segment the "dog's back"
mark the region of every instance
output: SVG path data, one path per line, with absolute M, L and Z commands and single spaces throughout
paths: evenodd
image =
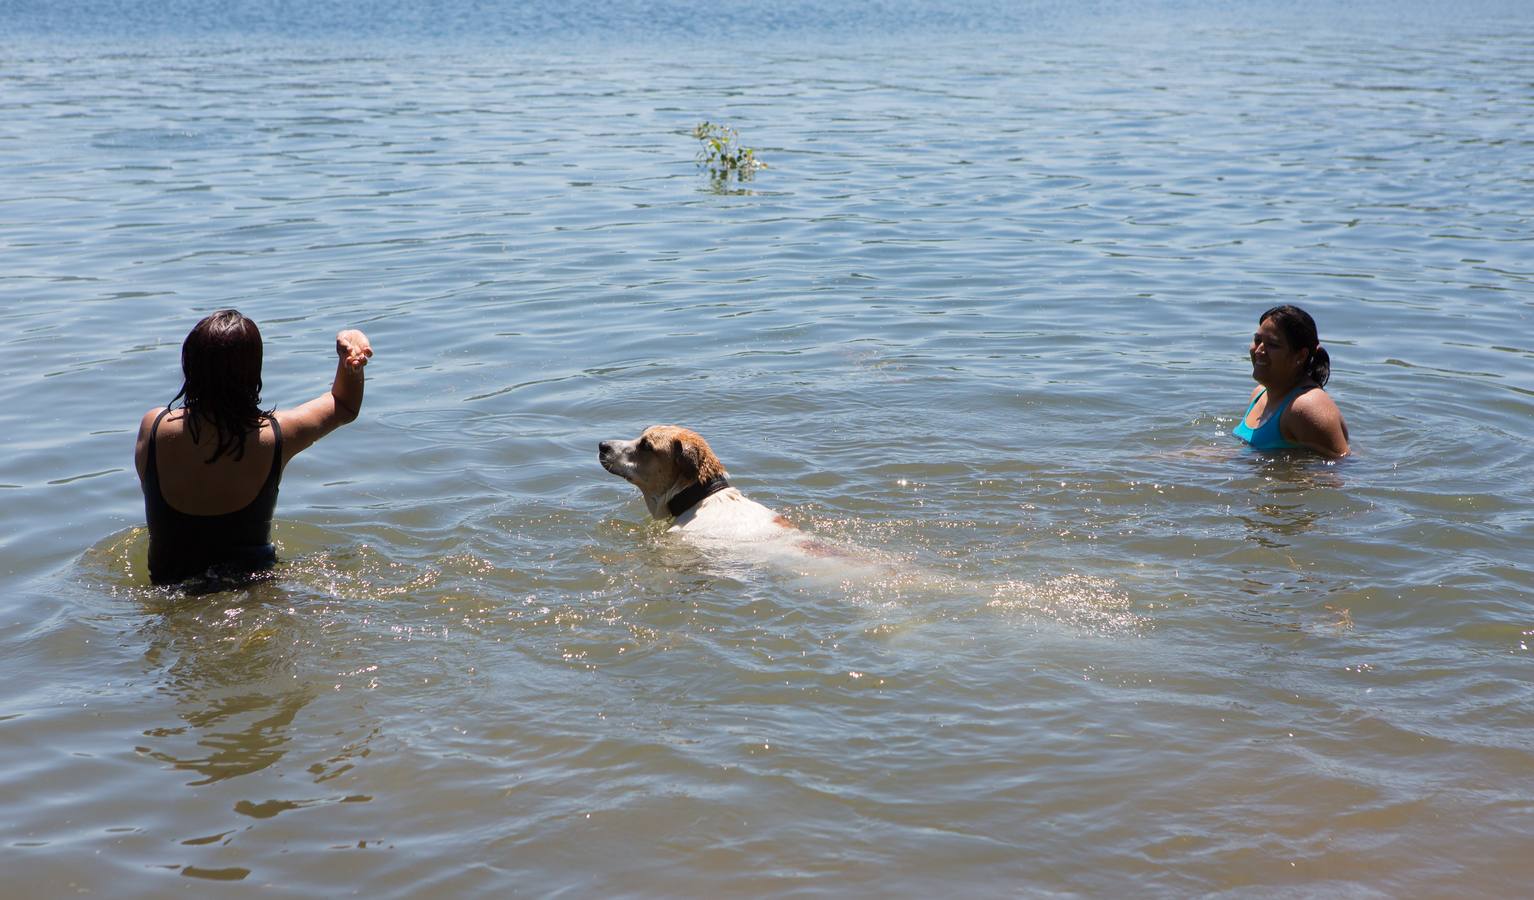
M 794 530 L 787 520 L 767 507 L 744 496 L 738 489 L 731 487 L 710 496 L 678 517 L 670 530 L 685 532 L 692 535 L 729 539 L 748 540 L 779 537 L 786 531 Z

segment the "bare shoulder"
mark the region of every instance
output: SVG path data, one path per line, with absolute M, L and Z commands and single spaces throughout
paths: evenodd
M 1317 387 L 1302 393 L 1292 401 L 1290 408 L 1303 418 L 1314 420 L 1330 418 L 1334 417 L 1340 420 L 1342 414 L 1333 399 L 1324 389 Z
M 1318 387 L 1296 397 L 1286 412 L 1281 424 L 1283 430 L 1289 432 L 1293 439 L 1329 456 L 1340 457 L 1349 454 L 1348 431 L 1340 410 L 1329 394 Z
M 154 407 L 146 412 L 142 418 L 139 430 L 139 435 L 146 438 L 155 421 L 161 414 L 166 411 L 166 407 Z
M 295 408 L 273 410 L 272 419 L 279 425 L 283 439 L 284 462 L 314 443 L 319 438 L 320 418 L 309 403 Z
M 156 420 L 165 411 L 166 407 L 156 407 L 145 413 L 141 420 L 135 443 L 135 464 L 141 478 L 144 473 L 147 456 L 148 441 Z

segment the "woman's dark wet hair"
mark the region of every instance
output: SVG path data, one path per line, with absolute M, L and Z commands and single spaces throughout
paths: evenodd
M 1324 387 L 1329 379 L 1330 371 L 1329 353 L 1320 345 L 1317 328 L 1313 319 L 1306 311 L 1294 305 L 1281 305 L 1268 310 L 1259 317 L 1259 325 L 1269 320 L 1273 321 L 1291 347 L 1302 348 L 1311 352 L 1305 368 L 1307 376 L 1319 386 Z
M 212 463 L 228 452 L 236 460 L 242 459 L 247 434 L 258 428 L 263 417 L 271 413 L 260 410 L 262 340 L 256 324 L 236 310 L 226 309 L 207 316 L 192 329 L 182 345 L 183 386 L 171 402 L 181 399 L 187 412 L 186 425 L 194 441 L 198 440 L 199 420 L 212 423 L 217 437 L 216 447 L 206 462 Z

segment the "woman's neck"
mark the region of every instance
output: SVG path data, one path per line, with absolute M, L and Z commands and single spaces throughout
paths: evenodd
M 1304 374 L 1280 380 L 1261 380 L 1260 382 L 1270 396 L 1280 398 L 1286 396 L 1298 387 L 1311 380 Z

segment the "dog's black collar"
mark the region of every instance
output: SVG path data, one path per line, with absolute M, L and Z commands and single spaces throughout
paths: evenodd
M 670 499 L 667 505 L 668 510 L 673 517 L 679 517 L 713 494 L 731 487 L 730 483 L 726 478 L 720 477 L 705 483 L 696 483 Z

